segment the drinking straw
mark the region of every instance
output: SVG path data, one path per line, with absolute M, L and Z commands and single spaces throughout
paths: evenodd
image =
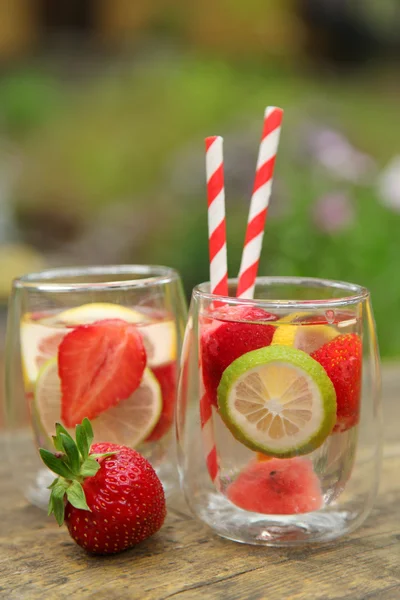
M 258 157 L 253 191 L 251 199 L 246 232 L 239 274 L 237 293 L 237 298 L 253 298 L 261 251 L 268 206 L 271 194 L 273 175 L 280 134 L 283 115 L 283 109 L 271 106 L 266 108 L 264 116 L 264 124 Z
M 223 139 L 219 136 L 212 136 L 205 139 L 206 149 L 206 166 L 208 209 L 208 225 L 210 272 L 210 290 L 212 294 L 228 296 L 228 288 L 226 230 L 225 205 L 223 147 Z M 213 419 L 213 408 L 207 394 L 203 394 L 200 403 L 200 417 L 204 450 L 206 459 L 207 469 L 212 482 L 219 488 L 219 466 L 215 439 Z M 217 306 L 221 303 L 213 302 L 213 307 Z
M 226 235 L 225 202 L 224 177 L 223 148 L 223 138 L 219 136 L 212 136 L 205 139 L 206 147 L 206 166 L 207 186 L 208 208 L 208 226 L 211 294 L 228 296 L 227 258 Z
M 215 436 L 213 418 L 213 407 L 210 402 L 208 396 L 205 392 L 200 400 L 200 421 L 201 425 L 203 446 L 204 450 L 207 468 L 211 480 L 219 489 L 219 462 L 215 440 Z

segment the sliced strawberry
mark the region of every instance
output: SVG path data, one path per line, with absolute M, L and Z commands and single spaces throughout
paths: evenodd
M 320 509 L 324 505 L 318 478 L 313 469 L 312 462 L 306 459 L 297 457 L 290 459 L 273 459 L 267 462 L 252 462 L 242 470 L 235 481 L 227 487 L 227 496 L 230 501 L 244 510 L 266 514 L 300 514 Z
M 170 429 L 174 419 L 174 413 L 176 398 L 177 362 L 167 363 L 167 364 L 152 368 L 152 371 L 160 384 L 163 402 L 161 415 L 157 424 L 151 433 L 147 438 L 146 441 L 156 441 L 162 438 Z
M 135 325 L 117 319 L 113 320 L 104 320 L 88 325 L 79 326 L 65 336 L 59 347 L 58 354 L 58 365 L 62 391 L 61 414 L 64 424 L 68 427 L 73 427 L 85 417 L 92 419 L 120 401 L 130 396 L 139 386 L 146 364 L 146 354 L 141 337 Z
M 362 343 L 360 338 L 356 333 L 340 335 L 326 344 L 310 355 L 323 366 L 334 386 L 337 397 L 337 420 L 333 432 L 343 432 L 349 429 L 358 423 L 359 419 L 359 411 L 361 388 L 362 362 Z
M 217 389 L 224 370 L 236 359 L 245 353 L 270 345 L 275 329 L 269 322 L 277 320 L 276 316 L 258 308 L 240 306 L 238 307 L 226 307 L 215 312 L 205 325 L 201 339 L 201 357 L 204 386 L 212 404 L 217 405 Z M 251 324 L 247 321 L 257 321 Z

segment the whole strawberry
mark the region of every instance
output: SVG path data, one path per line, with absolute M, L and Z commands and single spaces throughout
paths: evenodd
M 334 386 L 337 398 L 337 420 L 333 432 L 344 432 L 357 424 L 359 420 L 359 411 L 361 388 L 362 362 L 362 343 L 360 338 L 356 333 L 337 336 L 310 355 L 323 366 Z
M 81 425 L 76 425 L 76 442 L 60 424 L 56 424 L 56 435 L 53 439 L 57 454 L 40 448 L 40 454 L 46 466 L 59 476 L 50 487 L 49 514 L 54 513 L 60 527 L 65 520 L 71 537 L 87 551 L 96 554 L 113 554 L 127 549 L 146 539 L 158 531 L 163 524 L 166 514 L 166 508 L 163 487 L 150 463 L 136 451 L 127 447 L 109 443 L 92 444 L 93 432 L 89 419 L 84 419 Z

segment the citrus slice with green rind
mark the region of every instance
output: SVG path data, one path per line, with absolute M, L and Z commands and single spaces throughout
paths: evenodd
M 160 385 L 157 379 L 150 369 L 146 367 L 140 385 L 132 395 L 118 403 L 91 421 L 94 433 L 94 442 L 111 442 L 132 447 L 136 446 L 148 437 L 158 422 L 162 409 L 162 397 Z M 37 427 L 41 434 L 51 443 L 51 436 L 55 434 L 55 422 L 61 422 L 61 389 L 58 371 L 57 358 L 52 358 L 41 369 L 36 383 L 32 411 Z
M 331 432 L 336 422 L 336 395 L 334 387 L 323 367 L 306 353 L 288 346 L 280 346 L 276 345 L 249 352 L 237 359 L 224 371 L 218 390 L 218 404 L 221 417 L 235 438 L 254 451 L 281 458 L 307 454 L 319 447 Z

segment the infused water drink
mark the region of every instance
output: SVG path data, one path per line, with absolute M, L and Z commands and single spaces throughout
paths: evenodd
M 201 355 L 201 374 L 205 395 L 203 402 L 209 401 L 213 405 L 212 420 L 218 464 L 218 483 L 223 494 L 242 509 L 271 514 L 294 514 L 319 509 L 333 501 L 343 491 L 354 461 L 360 409 L 362 354 L 361 322 L 355 313 L 342 312 L 327 314 L 292 312 L 283 317 L 258 309 L 224 307 L 203 315 L 200 339 Z
M 26 313 L 22 317 L 20 325 L 21 355 L 24 386 L 37 445 L 51 449 L 51 438 L 57 421 L 70 430 L 86 416 L 91 419 L 96 443 L 105 440 L 138 449 L 157 467 L 163 458 L 170 443 L 176 396 L 177 358 L 177 336 L 175 319 L 166 312 L 106 303 L 90 303 L 57 312 Z
M 184 342 L 178 394 L 177 427 L 179 467 L 183 491 L 194 514 L 219 534 L 230 539 L 254 544 L 285 545 L 332 540 L 354 529 L 366 516 L 376 493 L 381 427 L 379 408 L 379 359 L 368 291 L 353 284 L 308 278 L 266 277 L 256 279 L 254 299 L 235 298 L 238 280 L 228 280 L 228 296 L 212 294 L 208 282 L 194 288 Z

